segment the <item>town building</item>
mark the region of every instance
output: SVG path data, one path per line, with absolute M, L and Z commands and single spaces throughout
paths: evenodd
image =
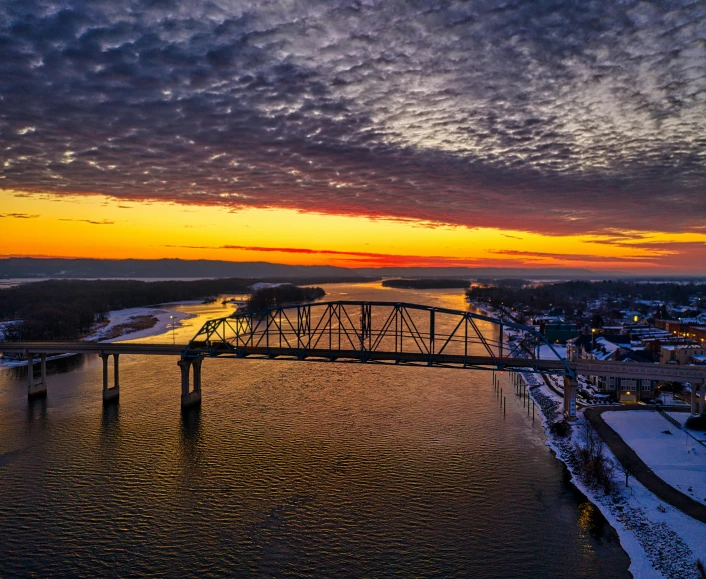
M 660 354 L 660 364 L 675 364 L 684 365 L 694 363 L 693 356 L 706 356 L 706 346 L 696 345 L 666 345 L 661 347 Z

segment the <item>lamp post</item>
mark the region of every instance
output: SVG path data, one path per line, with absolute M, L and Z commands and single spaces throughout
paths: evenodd
M 174 316 L 172 315 L 170 316 L 171 322 L 172 333 L 173 339 L 173 345 L 175 345 L 175 335 L 174 320 Z

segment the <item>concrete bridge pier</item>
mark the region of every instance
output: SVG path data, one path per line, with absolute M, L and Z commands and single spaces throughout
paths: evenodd
M 691 390 L 691 414 L 694 415 L 698 413 L 702 416 L 706 413 L 705 401 L 704 399 L 706 394 L 705 389 L 706 383 L 702 382 L 701 384 L 692 381 Z M 697 388 L 699 390 L 698 401 L 696 392 Z
M 182 358 L 177 362 L 181 370 L 181 384 L 182 388 L 181 403 L 182 410 L 201 404 L 201 367 L 203 360 L 202 358 Z M 191 389 L 190 371 L 193 366 L 193 389 Z
M 578 383 L 575 377 L 564 375 L 564 419 L 573 421 L 577 419 L 576 414 L 576 400 Z
M 46 396 L 47 392 L 46 367 L 46 354 L 40 354 L 40 360 L 41 376 L 39 380 L 35 382 L 34 373 L 34 355 L 30 353 L 27 354 L 28 368 L 28 398 L 32 398 L 42 396 Z
M 103 400 L 104 404 L 110 402 L 119 400 L 119 354 L 105 354 L 100 354 L 103 361 Z M 113 356 L 114 383 L 112 387 L 109 387 L 109 380 L 108 371 L 109 359 L 111 355 Z

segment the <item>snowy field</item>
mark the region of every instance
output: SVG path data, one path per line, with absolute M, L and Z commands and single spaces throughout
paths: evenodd
M 559 344 L 552 344 L 551 347 L 545 344 L 541 344 L 539 352 L 539 358 L 542 360 L 554 360 L 557 358 L 557 354 L 562 357 L 566 359 L 566 346 Z
M 696 441 L 686 433 L 677 428 L 657 412 L 643 411 L 620 411 L 602 413 L 603 418 L 656 474 L 670 485 L 703 504 L 706 504 L 706 447 Z

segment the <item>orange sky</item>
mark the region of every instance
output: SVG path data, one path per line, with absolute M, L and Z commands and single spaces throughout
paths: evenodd
M 182 205 L 171 202 L 125 202 L 100 195 L 80 196 L 25 193 L 0 189 L 0 239 L 3 256 L 49 256 L 54 257 L 215 259 L 233 261 L 263 261 L 303 265 L 324 264 L 348 267 L 389 266 L 550 267 L 581 267 L 595 270 L 634 273 L 704 273 L 706 233 L 626 232 L 616 236 L 550 236 L 513 230 L 442 225 L 407 220 L 401 221 L 306 213 L 283 209 L 230 209 L 226 207 Z

